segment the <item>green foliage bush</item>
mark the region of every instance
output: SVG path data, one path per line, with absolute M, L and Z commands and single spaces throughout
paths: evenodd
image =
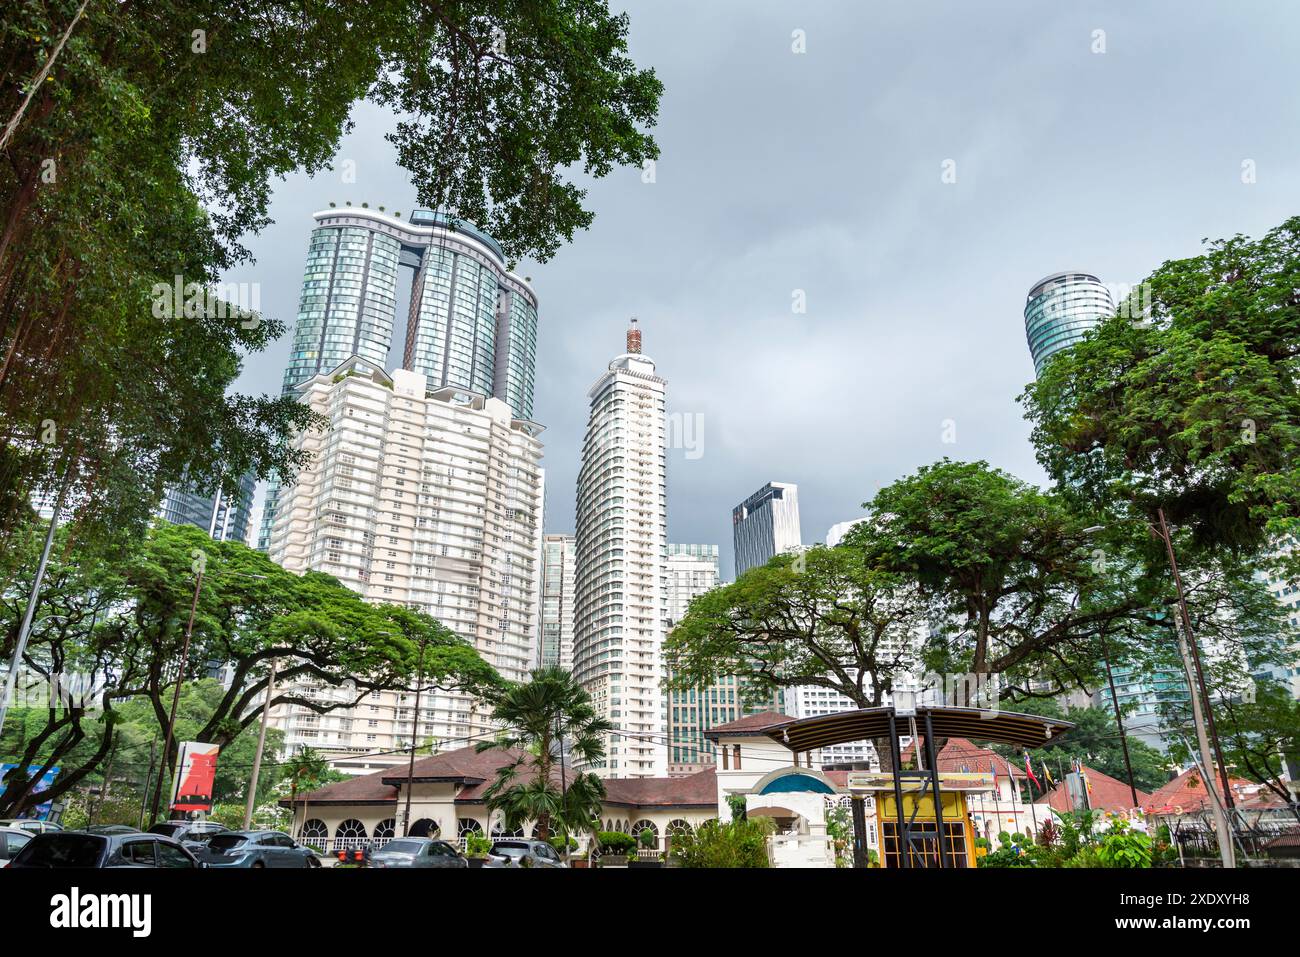
M 703 824 L 692 833 L 675 838 L 672 845 L 672 857 L 681 867 L 696 868 L 766 868 L 770 866 L 766 840 L 774 827 L 770 818 L 736 820 L 723 824 L 711 819 Z
M 602 854 L 625 854 L 632 850 L 636 847 L 636 840 L 629 834 L 619 831 L 602 831 L 597 834 L 598 843 Z

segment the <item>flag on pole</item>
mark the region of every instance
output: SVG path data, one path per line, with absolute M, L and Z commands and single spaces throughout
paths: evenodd
M 1037 790 L 1041 792 L 1043 789 L 1041 783 L 1039 782 L 1032 769 L 1031 760 L 1028 752 L 1026 749 L 1024 752 L 1026 774 Z
M 1044 774 L 1044 778 L 1049 788 L 1054 787 L 1055 786 L 1055 782 L 1050 772 L 1050 769 L 1045 760 L 1042 763 Z

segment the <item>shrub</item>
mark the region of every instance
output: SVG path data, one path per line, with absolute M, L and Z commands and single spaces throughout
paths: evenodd
M 625 854 L 636 847 L 636 841 L 631 835 L 618 831 L 603 831 L 596 834 L 601 854 Z
M 722 824 L 715 820 L 706 821 L 692 833 L 675 838 L 672 845 L 672 856 L 682 867 L 701 868 L 765 868 L 770 866 L 767 847 L 767 839 L 774 826 L 770 818 L 763 817 L 755 819 L 741 819 Z
M 649 849 L 657 846 L 658 841 L 655 833 L 648 828 L 641 831 L 637 837 L 638 842 L 642 848 Z
M 492 847 L 492 843 L 490 839 L 483 835 L 471 832 L 466 835 L 466 852 L 468 857 L 475 858 L 483 858 L 487 857 Z

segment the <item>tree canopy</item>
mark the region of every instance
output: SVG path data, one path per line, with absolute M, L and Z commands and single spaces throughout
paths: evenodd
M 281 318 L 255 315 L 252 295 L 204 294 L 159 310 L 154 287 L 208 290 L 227 269 L 250 260 L 244 239 L 266 225 L 274 180 L 296 171 L 317 172 L 330 164 L 356 104 L 368 100 L 399 114 L 392 141 L 424 204 L 471 220 L 495 235 L 511 256 L 545 259 L 592 218 L 575 177 L 600 178 L 618 165 L 638 165 L 659 155 L 651 135 L 662 85 L 627 56 L 627 16 L 611 14 L 604 0 L 462 0 L 425 3 L 255 0 L 239 4 L 159 0 L 145 4 L 91 0 L 40 86 L 32 87 L 82 4 L 77 0 L 11 4 L 0 27 L 0 88 L 8 113 L 30 93 L 0 162 L 0 539 L 29 517 L 30 496 L 69 485 L 69 506 L 88 536 L 139 533 L 166 486 L 184 482 L 233 494 L 241 475 L 291 475 L 303 462 L 286 440 L 312 420 L 293 397 L 241 395 L 231 390 L 246 355 L 263 349 L 286 329 Z
M 116 726 L 134 707 L 145 707 L 158 727 L 166 726 L 176 681 L 197 682 L 217 663 L 227 669 L 229 683 L 204 704 L 203 719 L 192 730 L 193 739 L 226 746 L 260 719 L 272 662 L 278 663 L 273 705 L 295 705 L 320 713 L 354 704 L 372 690 L 444 687 L 482 696 L 498 691 L 502 680 L 470 644 L 427 615 L 396 606 L 370 604 L 330 576 L 318 573 L 295 576 L 243 544 L 211 541 L 200 529 L 159 522 L 140 543 L 109 561 L 93 550 L 85 555 L 61 533 L 23 663 L 39 679 L 76 673 L 91 678 L 92 695 L 48 709 L 41 729 L 26 739 L 18 764 L 64 764 L 52 797 L 69 789 L 106 760 L 116 739 Z M 0 624 L 4 656 L 11 655 L 35 562 L 31 555 L 0 595 Z M 176 673 L 199 568 L 203 570 L 185 675 Z M 0 813 L 23 805 L 31 795 L 12 785 L 0 797 Z M 313 685 L 347 689 L 350 693 L 323 698 L 302 689 Z M 72 757 L 82 752 L 86 758 L 69 766 Z

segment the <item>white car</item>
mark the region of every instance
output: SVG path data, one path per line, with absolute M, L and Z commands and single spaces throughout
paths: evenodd
M 0 827 L 18 828 L 33 834 L 45 833 L 51 831 L 60 831 L 64 829 L 59 825 L 40 820 L 23 818 L 25 819 L 8 819 L 0 820 Z
M 35 835 L 27 830 L 15 827 L 0 826 L 0 867 L 7 866 L 10 860 L 17 855 L 18 851 L 28 843 Z

